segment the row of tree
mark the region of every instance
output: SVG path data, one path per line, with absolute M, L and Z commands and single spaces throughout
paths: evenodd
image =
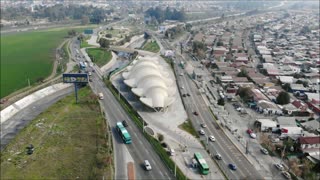
M 145 15 L 151 17 L 155 18 L 158 22 L 159 23 L 161 23 L 166 20 L 171 20 L 184 21 L 186 17 L 185 12 L 182 10 L 179 11 L 174 8 L 170 8 L 168 7 L 164 10 L 159 7 L 153 8 L 154 7 L 150 8 L 145 12 Z
M 67 19 L 82 20 L 84 24 L 85 23 L 90 23 L 88 22 L 99 24 L 107 17 L 105 16 L 113 12 L 113 9 L 107 10 L 91 6 L 79 6 L 73 5 L 65 6 L 61 4 L 60 4 L 49 7 L 39 6 L 35 6 L 34 11 L 32 12 L 28 9 L 23 7 L 11 8 L 6 9 L 2 10 L 1 15 L 3 19 L 8 19 L 8 20 L 21 18 L 22 17 L 27 18 L 25 17 L 30 17 L 35 19 L 44 18 L 48 18 L 50 22 L 51 21 L 59 21 Z

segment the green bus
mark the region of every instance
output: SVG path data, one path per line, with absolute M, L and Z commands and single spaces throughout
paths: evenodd
M 126 129 L 123 125 L 122 122 L 117 122 L 116 127 L 116 129 L 121 137 L 125 144 L 131 144 L 132 142 L 131 137 L 127 130 Z
M 194 155 L 194 157 L 198 164 L 199 170 L 200 168 L 200 173 L 204 175 L 207 175 L 209 172 L 209 167 L 205 160 L 199 152 L 195 152 Z

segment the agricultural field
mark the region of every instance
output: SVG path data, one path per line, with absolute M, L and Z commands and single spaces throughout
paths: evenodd
M 55 59 L 55 49 L 65 38 L 69 29 L 63 28 L 29 32 L 16 33 L 14 34 L 1 35 L 1 79 L 0 83 L 1 91 L 0 96 L 2 98 L 6 96 L 15 91 L 28 86 L 28 78 L 31 85 L 35 83 L 44 79 L 51 74 L 53 67 L 53 63 Z M 78 31 L 83 30 L 83 29 L 78 29 Z
M 86 50 L 89 56 L 92 60 L 92 62 L 96 64 L 97 66 L 101 67 L 106 64 L 112 59 L 112 55 L 110 50 L 107 50 L 99 48 L 89 48 Z
M 112 179 L 113 175 L 113 161 L 111 135 L 105 132 L 109 132 L 106 126 L 105 119 L 101 113 L 99 104 L 96 96 L 88 86 L 79 90 L 79 103 L 76 105 L 74 94 L 70 95 L 54 104 L 32 121 L 23 129 L 17 135 L 7 146 L 1 153 L 1 179 L 102 179 L 102 176 L 107 179 Z

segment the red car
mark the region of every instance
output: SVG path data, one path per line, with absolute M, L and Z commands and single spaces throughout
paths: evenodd
M 249 134 L 253 133 L 252 129 L 248 129 L 247 132 Z

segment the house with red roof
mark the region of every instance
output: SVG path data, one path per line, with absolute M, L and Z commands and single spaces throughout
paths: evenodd
M 318 136 L 314 137 L 299 137 L 298 140 L 300 150 L 303 152 L 319 151 L 320 149 L 320 137 Z

